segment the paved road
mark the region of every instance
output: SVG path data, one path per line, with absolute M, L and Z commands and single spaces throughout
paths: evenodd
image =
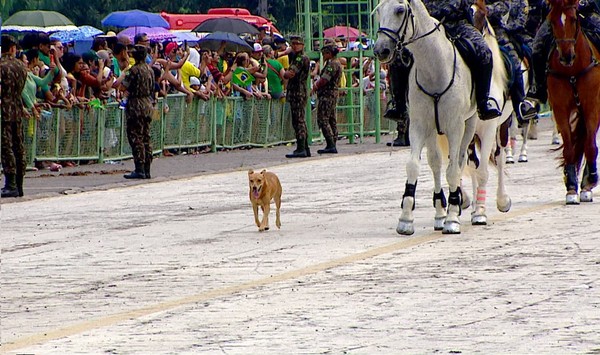
M 600 353 L 600 244 L 599 203 L 565 207 L 562 180 L 550 142 L 548 126 L 530 148 L 530 162 L 509 167 L 508 188 L 513 200 L 512 211 L 504 215 L 492 208 L 495 183 L 490 183 L 489 226 L 473 227 L 468 224 L 469 212 L 463 213 L 463 234 L 448 237 L 432 231 L 431 178 L 427 169 L 423 167 L 417 191 L 416 234 L 410 237 L 397 236 L 395 230 L 405 173 L 406 149 L 371 152 L 275 165 L 252 165 L 256 168 L 266 167 L 278 174 L 284 186 L 281 229 L 258 233 L 247 198 L 247 172 L 231 171 L 18 202 L 3 205 L 1 309 L 2 353 L 71 354 L 264 354 L 519 353 Z

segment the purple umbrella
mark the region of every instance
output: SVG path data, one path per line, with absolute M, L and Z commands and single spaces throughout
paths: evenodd
M 147 12 L 135 9 L 137 10 L 121 11 L 116 11 L 106 16 L 102 21 L 102 26 L 107 27 L 111 26 L 116 27 L 129 27 L 136 26 L 157 27 L 170 28 L 169 23 L 163 18 L 159 14 Z
M 175 38 L 176 36 L 172 33 L 167 30 L 167 29 L 159 27 L 130 27 L 120 32 L 119 35 L 124 35 L 129 37 L 132 41 L 136 34 L 146 33 L 149 40 L 157 41 L 161 41 L 167 39 Z

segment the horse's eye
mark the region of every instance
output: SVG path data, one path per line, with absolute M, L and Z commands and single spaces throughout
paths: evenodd
M 402 14 L 405 10 L 403 6 L 400 6 L 396 7 L 394 11 L 396 15 L 398 15 Z

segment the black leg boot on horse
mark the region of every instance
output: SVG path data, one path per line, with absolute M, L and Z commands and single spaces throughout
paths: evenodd
M 5 178 L 5 185 L 3 189 L 2 187 L 1 193 L 1 197 L 3 198 L 14 197 L 19 197 L 19 192 L 17 187 L 16 178 L 16 174 L 4 174 Z

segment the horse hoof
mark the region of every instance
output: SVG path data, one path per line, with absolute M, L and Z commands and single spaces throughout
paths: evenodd
M 461 233 L 460 228 L 460 224 L 459 222 L 447 221 L 444 226 L 443 231 L 442 229 L 442 234 L 459 234 Z
M 581 191 L 580 196 L 580 201 L 583 202 L 593 202 L 593 195 L 592 191 Z
M 444 217 L 437 218 L 437 216 L 434 220 L 434 230 L 437 231 L 443 230 L 445 221 L 446 218 Z
M 566 205 L 577 205 L 579 204 L 578 195 L 576 194 L 567 194 L 566 197 Z
M 403 235 L 410 235 L 414 234 L 414 226 L 413 222 L 400 220 L 398 223 L 396 230 L 398 234 Z
M 528 162 L 528 159 L 526 155 L 520 155 L 518 159 L 518 162 L 522 163 L 524 162 Z
M 510 198 L 508 198 L 506 205 L 502 205 L 499 203 L 497 203 L 497 208 L 500 212 L 505 213 L 509 212 L 511 208 L 512 204 L 512 202 Z
M 514 158 L 511 156 L 507 156 L 506 159 L 506 164 L 514 164 L 515 162 Z
M 485 215 L 474 215 L 471 217 L 471 221 L 472 225 L 487 225 L 487 216 Z

